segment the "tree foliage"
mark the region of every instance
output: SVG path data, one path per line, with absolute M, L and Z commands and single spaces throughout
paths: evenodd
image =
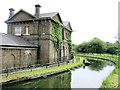
M 93 38 L 93 39 L 87 42 L 84 42 L 76 46 L 76 48 L 73 49 L 77 49 L 74 51 L 81 53 L 100 53 L 98 54 L 104 53 L 113 54 L 117 54 L 118 48 L 118 43 L 120 42 L 113 43 L 105 42 L 101 40 L 98 38 Z M 73 46 L 75 47 L 75 45 Z
M 72 44 L 72 52 L 74 53 L 79 51 L 77 51 L 78 49 L 78 45 L 74 44 Z
M 116 41 L 116 43 L 110 43 L 108 42 L 106 43 L 107 47 L 106 45 L 107 50 L 106 48 L 106 53 L 113 54 L 117 54 L 118 48 L 118 43 L 120 43 Z

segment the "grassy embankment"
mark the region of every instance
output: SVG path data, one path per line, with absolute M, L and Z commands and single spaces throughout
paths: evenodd
M 7 77 L 6 75 L 8 74 L 2 74 L 2 78 L 1 82 L 6 82 L 7 81 L 14 80 L 27 77 L 27 78 L 31 77 L 35 77 L 40 76 L 46 77 L 46 75 L 52 73 L 66 70 L 70 71 L 71 69 L 75 69 L 73 68 L 77 66 L 78 67 L 83 66 L 83 59 L 87 60 L 85 58 L 77 56 L 77 57 L 74 58 L 77 59 L 77 62 L 66 64 L 58 66 L 47 68 L 37 69 L 33 69 L 31 72 L 31 69 L 29 69 L 26 71 L 17 72 L 13 73 L 9 73 Z
M 99 58 L 102 58 L 109 59 L 116 63 L 115 69 L 113 71 L 106 79 L 107 80 L 104 80 L 100 88 L 116 88 L 120 87 L 120 83 L 118 83 L 118 56 L 114 55 L 100 54 L 81 54 L 87 56 L 91 56 Z

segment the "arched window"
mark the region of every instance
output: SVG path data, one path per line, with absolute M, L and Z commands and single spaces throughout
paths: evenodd
M 9 58 L 7 64 L 8 62 L 7 66 L 8 64 L 8 68 L 12 68 L 12 70 L 15 66 L 15 55 L 13 54 L 11 54 Z
M 29 65 L 32 65 L 32 54 L 30 52 L 28 55 Z
M 29 53 L 29 58 L 31 62 L 32 59 L 32 55 L 33 54 Z

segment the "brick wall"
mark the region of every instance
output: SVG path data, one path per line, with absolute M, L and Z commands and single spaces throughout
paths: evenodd
M 35 65 L 35 64 L 37 60 L 37 52 L 36 48 L 20 48 L 17 47 L 15 48 L 16 47 L 12 48 L 8 47 L 10 48 L 4 47 L 2 49 L 2 69 L 4 70 L 8 68 L 9 69 L 11 69 L 23 67 L 28 67 L 30 65 Z

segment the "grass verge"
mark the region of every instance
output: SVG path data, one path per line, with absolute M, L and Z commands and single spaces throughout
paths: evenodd
M 85 58 L 81 57 L 75 57 L 76 60 L 76 58 L 79 60 L 73 63 L 62 65 L 48 68 L 36 69 L 31 71 L 31 70 L 24 71 L 12 73 L 9 73 L 7 77 L 6 78 L 6 74 L 2 74 L 1 77 L 2 75 L 2 79 L 0 83 L 5 82 L 12 80 L 21 79 L 19 78 L 29 77 L 27 78 L 32 77 L 42 76 L 40 75 L 46 76 L 48 74 L 61 71 L 68 70 L 68 72 L 71 68 L 72 69 L 77 66 L 83 66 L 83 62 L 82 64 L 83 60 L 85 60 Z

